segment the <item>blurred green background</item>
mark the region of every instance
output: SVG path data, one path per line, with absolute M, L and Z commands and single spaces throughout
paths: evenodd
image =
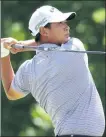
M 77 17 L 73 20 L 69 22 L 71 30 L 70 32 L 71 36 L 79 38 L 84 44 L 86 49 L 89 50 L 105 50 L 105 44 L 106 40 L 105 33 L 105 6 L 104 1 L 78 1 L 72 0 L 74 1 L 64 0 L 55 1 L 47 0 L 40 1 L 36 0 L 32 1 L 31 0 L 27 1 L 22 0 L 18 1 L 19 0 L 10 1 L 2 0 L 1 9 L 1 37 L 11 37 L 15 38 L 19 40 L 26 40 L 32 38 L 33 38 L 30 34 L 28 30 L 28 22 L 31 15 L 35 10 L 37 8 L 40 6 L 48 4 L 56 7 L 64 12 L 74 11 L 77 13 Z M 26 97 L 22 99 L 15 101 L 11 101 L 7 99 L 4 92 L 3 87 L 1 87 L 1 102 L 2 106 L 1 111 L 1 135 L 4 136 L 54 136 L 53 127 L 50 118 L 44 111 L 37 103 L 31 95 L 29 95 Z M 103 106 L 104 108 L 105 106 L 105 81 L 106 77 L 105 72 L 105 57 L 100 55 L 88 55 L 89 59 L 89 66 L 99 93 L 102 100 Z M 12 64 L 15 71 L 16 72 L 21 63 L 28 59 L 32 58 L 35 54 L 34 52 L 26 52 L 22 53 L 19 53 L 15 55 L 11 55 Z M 104 137 L 106 136 L 104 132 Z

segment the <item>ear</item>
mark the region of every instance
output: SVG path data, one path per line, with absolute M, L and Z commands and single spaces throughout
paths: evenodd
M 48 28 L 40 27 L 40 34 L 44 36 L 48 36 L 49 31 Z

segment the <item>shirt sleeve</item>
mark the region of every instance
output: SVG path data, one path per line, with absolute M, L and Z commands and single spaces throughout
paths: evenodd
M 16 73 L 16 74 L 11 84 L 12 88 L 18 92 L 18 91 L 24 93 L 26 95 L 30 93 L 31 89 L 31 75 L 32 74 L 28 73 L 29 61 L 28 59 L 27 61 L 26 61 L 21 65 Z
M 80 39 L 76 38 L 72 38 L 73 40 L 72 39 L 72 44 L 79 50 L 84 50 L 85 51 L 86 50 L 83 43 Z

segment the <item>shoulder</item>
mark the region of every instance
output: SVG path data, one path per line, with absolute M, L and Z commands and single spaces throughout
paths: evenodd
M 23 68 L 27 67 L 30 62 L 30 60 L 27 60 L 25 61 L 21 64 L 19 68 Z
M 73 44 L 78 45 L 83 45 L 83 42 L 78 38 L 72 37 L 72 40 Z
M 85 49 L 84 46 L 83 42 L 79 39 L 74 37 L 71 38 L 72 44 L 74 46 L 76 46 L 76 48 L 81 49 L 85 50 L 83 49 Z
M 18 71 L 20 71 L 20 73 L 24 73 L 29 71 L 30 72 L 32 62 L 32 58 L 31 60 L 27 60 L 22 63 L 19 67 Z

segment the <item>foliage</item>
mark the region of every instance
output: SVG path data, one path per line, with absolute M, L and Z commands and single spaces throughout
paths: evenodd
M 28 30 L 28 22 L 31 15 L 37 7 L 41 6 L 45 4 L 49 4 L 54 6 L 58 8 L 64 12 L 73 11 L 77 12 L 77 16 L 76 19 L 69 22 L 71 30 L 70 35 L 71 33 L 71 36 L 79 38 L 84 44 L 86 49 L 89 50 L 105 50 L 105 43 L 106 39 L 104 31 L 105 23 L 105 16 L 104 1 L 70 1 L 66 0 L 58 1 L 52 1 L 48 0 L 38 1 L 37 0 L 33 1 L 22 1 L 17 0 L 13 1 L 2 1 L 1 12 L 1 19 L 2 17 L 1 24 L 1 36 L 4 37 L 13 37 L 19 40 L 24 40 L 33 38 L 32 37 Z M 39 136 L 47 136 L 54 135 L 53 130 L 53 126 L 48 115 L 43 111 L 37 103 L 32 96 L 28 95 L 27 97 L 20 100 L 14 101 L 10 101 L 6 98 L 3 87 L 1 87 L 2 94 L 1 98 L 2 104 L 1 113 L 2 111 L 2 120 L 1 118 L 2 126 L 1 128 L 2 132 L 2 136 Z M 89 58 L 89 66 L 99 93 L 101 97 L 103 104 L 104 107 L 105 105 L 105 77 L 106 79 L 105 70 L 105 59 L 103 56 L 95 55 L 90 55 Z M 22 62 L 33 57 L 35 54 L 35 52 L 25 52 L 23 53 L 19 53 L 16 55 L 11 55 L 12 62 L 14 70 L 16 71 Z

